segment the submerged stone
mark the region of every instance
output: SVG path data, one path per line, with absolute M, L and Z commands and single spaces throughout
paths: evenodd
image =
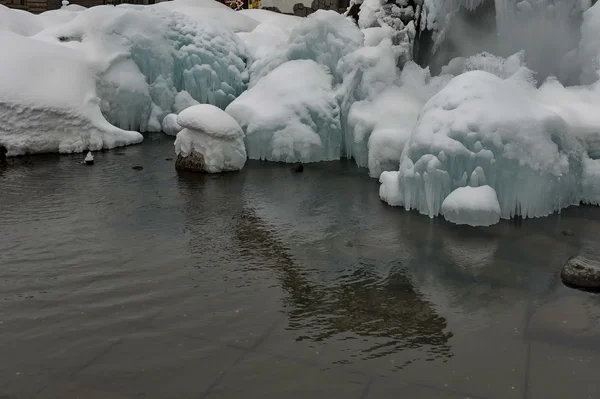
M 205 169 L 205 164 L 203 155 L 199 152 L 193 151 L 189 155 L 185 156 L 179 154 L 176 160 L 175 165 L 177 169 L 185 170 L 195 172 L 207 172 Z
M 561 276 L 562 281 L 567 285 L 588 290 L 600 290 L 600 258 L 595 257 L 588 254 L 580 254 L 569 259 L 562 269 Z

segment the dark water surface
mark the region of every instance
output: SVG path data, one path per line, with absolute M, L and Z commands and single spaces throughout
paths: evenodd
M 307 165 L 303 174 L 292 174 L 288 165 L 250 162 L 241 173 L 212 176 L 177 173 L 174 168 L 172 138 L 151 134 L 142 145 L 95 154 L 95 166 L 80 165 L 83 156 L 38 156 L 20 160 L 0 173 L 0 398 L 282 398 L 600 398 L 600 296 L 564 288 L 557 275 L 567 258 L 585 247 L 600 246 L 600 208 L 578 207 L 547 218 L 516 223 L 503 222 L 489 229 L 464 228 L 384 205 L 378 198 L 378 183 L 348 161 Z M 574 231 L 574 237 L 562 235 L 564 228 Z

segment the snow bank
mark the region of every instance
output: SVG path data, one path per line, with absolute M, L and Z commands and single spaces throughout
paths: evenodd
M 213 105 L 201 104 L 186 109 L 178 116 L 177 123 L 184 128 L 177 136 L 175 143 L 175 151 L 178 156 L 177 166 L 185 165 L 184 169 L 195 169 L 215 173 L 242 169 L 246 161 L 246 153 L 243 140 L 243 134 L 242 130 L 236 121 L 226 113 Z M 196 165 L 191 165 L 185 160 L 189 157 L 195 160 Z
M 170 113 L 177 112 L 175 103 L 178 93 L 185 91 L 197 102 L 208 103 L 224 108 L 245 89 L 246 71 L 245 60 L 247 56 L 245 47 L 234 33 L 210 21 L 197 24 L 181 14 L 173 13 L 157 7 L 122 7 L 98 6 L 78 13 L 73 21 L 41 31 L 35 38 L 77 50 L 86 55 L 98 79 L 98 94 L 101 99 L 101 110 L 109 122 L 121 128 L 142 131 L 159 131 L 164 117 Z
M 439 214 L 443 200 L 457 188 L 466 186 L 469 178 L 478 167 L 478 181 L 483 180 L 496 191 L 503 219 L 518 215 L 526 217 L 543 216 L 570 205 L 579 204 L 582 197 L 581 180 L 585 150 L 577 139 L 569 135 L 567 125 L 560 116 L 535 101 L 535 89 L 517 75 L 505 80 L 484 71 L 471 71 L 455 77 L 447 86 L 429 100 L 421 112 L 419 119 L 403 152 L 399 172 L 383 172 L 381 178 L 380 197 L 391 205 L 402 205 L 408 209 L 415 209 L 432 217 Z
M 56 10 L 45 12 L 39 15 L 35 15 L 25 11 L 7 8 L 6 6 L 0 5 L 0 31 L 7 31 L 26 36 L 32 36 L 49 27 L 67 22 L 76 17 L 77 13 L 69 9 Z
M 339 159 L 342 134 L 339 118 L 339 108 L 332 87 L 332 77 L 326 68 L 310 60 L 298 60 L 287 62 L 275 69 L 227 107 L 226 111 L 236 119 L 246 134 L 245 141 L 249 158 L 285 162 L 312 162 Z
M 95 78 L 93 71 L 81 53 L 63 46 L 49 44 L 12 33 L 0 31 L 0 41 L 9 57 L 0 57 L 0 144 L 8 148 L 8 155 L 17 155 L 26 153 L 57 152 L 68 153 L 88 150 L 97 150 L 141 142 L 143 138 L 139 133 L 122 130 L 111 125 L 102 116 L 96 95 Z
M 501 212 L 499 203 L 494 189 L 487 185 L 476 187 L 460 187 L 451 192 L 444 200 L 442 204 L 441 211 L 446 220 L 456 224 L 464 224 L 472 226 L 489 226 L 499 222 Z

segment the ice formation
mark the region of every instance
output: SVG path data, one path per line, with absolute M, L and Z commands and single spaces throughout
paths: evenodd
M 286 43 L 280 46 L 267 57 L 255 60 L 250 67 L 250 87 L 256 84 L 259 80 L 284 63 L 293 60 L 312 60 L 329 68 L 337 82 L 339 78 L 336 73 L 338 61 L 344 56 L 363 46 L 364 42 L 364 34 L 350 21 L 334 11 L 319 10 L 305 19 L 302 23 L 293 28 Z
M 381 179 L 380 197 L 392 205 L 402 205 L 408 209 L 415 209 L 432 217 L 438 215 L 443 201 L 454 189 L 467 185 L 469 177 L 479 168 L 486 184 L 496 189 L 503 219 L 518 215 L 526 217 L 543 216 L 570 205 L 579 204 L 582 198 L 581 181 L 585 151 L 579 140 L 568 134 L 567 124 L 559 115 L 535 101 L 535 88 L 517 74 L 505 80 L 484 71 L 472 71 L 457 76 L 443 89 L 427 102 L 404 150 L 399 172 L 383 172 Z
M 227 107 L 226 111 L 235 118 L 246 134 L 245 141 L 249 158 L 288 162 L 310 162 L 339 159 L 342 136 L 339 115 L 339 108 L 332 86 L 333 78 L 327 69 L 311 60 L 297 60 L 284 63 L 259 81 L 256 85 L 245 92 Z
M 98 79 L 98 94 L 101 100 L 101 108 L 108 121 L 121 128 L 142 131 L 160 131 L 163 118 L 173 111 L 177 94 L 185 90 L 196 102 L 212 104 L 224 108 L 245 89 L 246 70 L 246 49 L 242 42 L 230 31 L 209 20 L 199 23 L 191 21 L 184 15 L 159 8 L 140 8 L 100 6 L 77 13 L 77 17 L 68 23 L 51 27 L 37 34 L 35 38 L 78 50 L 87 57 Z
M 487 185 L 483 185 L 476 187 L 465 186 L 457 188 L 448 195 L 442 203 L 441 212 L 445 219 L 456 224 L 464 224 L 472 226 L 489 226 L 499 222 L 501 211 L 495 190 Z
M 0 58 L 0 144 L 7 148 L 9 156 L 27 153 L 54 152 L 68 153 L 88 150 L 97 150 L 141 142 L 143 138 L 139 133 L 122 130 L 108 123 L 101 113 L 96 90 L 96 81 L 92 69 L 80 52 L 58 45 L 46 43 L 9 32 L 0 31 L 0 41 L 6 54 Z
M 239 170 L 243 168 L 247 158 L 243 140 L 243 131 L 235 120 L 222 110 L 214 106 L 206 104 L 200 104 L 188 108 L 178 115 L 177 123 L 184 129 L 178 133 L 175 143 L 175 151 L 178 156 L 177 163 L 190 170 L 190 165 L 186 162 L 186 158 L 190 157 L 194 159 L 195 164 L 191 168 L 211 173 Z

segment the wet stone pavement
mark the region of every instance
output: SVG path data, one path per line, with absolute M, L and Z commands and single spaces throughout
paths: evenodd
M 378 183 L 348 161 L 306 165 L 303 174 L 292 173 L 291 166 L 251 161 L 241 173 L 208 176 L 177 172 L 174 167 L 172 137 L 151 134 L 142 145 L 95 154 L 95 166 L 82 166 L 82 155 L 40 156 L 11 160 L 8 168 L 0 169 L 0 398 L 119 398 L 442 398 L 596 398 L 600 396 L 600 295 L 565 288 L 559 277 L 563 263 L 583 248 L 597 245 L 600 234 L 600 207 L 577 207 L 543 219 L 503 222 L 488 229 L 463 228 L 383 204 L 378 198 Z

